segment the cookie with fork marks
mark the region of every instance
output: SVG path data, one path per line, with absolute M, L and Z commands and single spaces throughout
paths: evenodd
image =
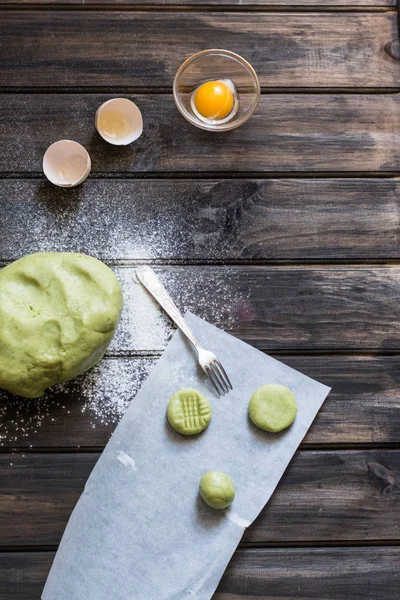
M 185 388 L 176 392 L 169 400 L 167 415 L 168 421 L 175 431 L 184 435 L 194 435 L 200 433 L 209 425 L 212 415 L 212 411 L 211 406 L 208 400 L 194 388 Z

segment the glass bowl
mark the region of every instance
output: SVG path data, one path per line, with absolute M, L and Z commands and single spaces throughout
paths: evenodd
M 209 49 L 197 53 L 188 58 L 180 67 L 175 76 L 173 86 L 174 100 L 179 110 L 185 119 L 197 127 L 210 131 L 225 131 L 235 129 L 248 120 L 255 110 L 258 104 L 260 96 L 260 86 L 258 78 L 254 69 L 245 59 L 233 52 L 220 49 Z M 229 115 L 223 119 L 217 120 L 203 119 L 193 109 L 191 105 L 191 99 L 193 91 L 204 82 L 214 80 L 230 80 L 236 88 L 237 104 Z

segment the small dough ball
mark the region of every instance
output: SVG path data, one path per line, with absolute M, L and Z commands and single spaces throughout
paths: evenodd
M 195 389 L 191 388 L 184 388 L 175 393 L 169 400 L 167 415 L 168 420 L 171 426 L 179 433 L 186 435 L 194 435 L 200 433 L 209 425 L 212 415 L 211 405 L 207 399 Z
M 296 416 L 297 410 L 297 403 L 294 395 L 287 387 L 277 384 L 268 384 L 260 387 L 255 391 L 250 400 L 249 407 L 249 416 L 253 423 L 259 428 L 269 432 L 279 432 L 292 424 Z
M 217 509 L 224 509 L 230 506 L 235 497 L 235 489 L 232 481 L 229 476 L 221 472 L 211 471 L 206 474 L 201 478 L 199 488 L 200 494 L 205 503 L 212 508 Z

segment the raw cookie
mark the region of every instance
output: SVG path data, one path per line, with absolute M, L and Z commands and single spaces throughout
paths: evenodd
M 297 411 L 297 406 L 295 396 L 287 387 L 277 384 L 268 384 L 260 387 L 255 391 L 250 400 L 249 407 L 249 415 L 253 423 L 258 427 L 266 431 L 273 432 L 278 432 L 290 426 L 294 421 Z
M 175 393 L 169 400 L 167 415 L 168 420 L 172 427 L 178 432 L 185 435 L 192 435 L 197 434 L 204 430 L 208 425 L 212 416 L 212 411 L 211 406 L 207 399 L 195 389 L 191 388 L 184 388 Z
M 58 382 L 67 381 L 88 370 L 102 358 L 113 336 L 120 317 L 123 301 L 121 288 L 113 272 L 99 260 L 82 254 L 68 253 L 37 253 L 20 258 L 0 271 L 0 386 L 15 394 L 30 398 L 40 397 L 46 388 Z
M 235 496 L 235 488 L 229 476 L 221 472 L 210 471 L 201 478 L 199 488 L 200 494 L 205 503 L 212 508 L 219 509 L 224 509 L 231 505 Z

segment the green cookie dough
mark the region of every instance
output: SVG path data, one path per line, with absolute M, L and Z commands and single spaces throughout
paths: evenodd
M 249 407 L 249 415 L 253 423 L 258 427 L 269 432 L 278 432 L 290 426 L 296 417 L 297 407 L 295 396 L 287 387 L 277 384 L 268 384 L 260 387 L 255 391 L 250 400 Z
M 201 478 L 199 488 L 200 494 L 205 503 L 212 508 L 219 509 L 224 509 L 231 505 L 235 496 L 235 488 L 229 476 L 221 472 L 210 471 Z
M 41 397 L 46 388 L 58 382 L 65 382 L 88 370 L 102 358 L 113 336 L 120 317 L 123 301 L 121 288 L 113 272 L 99 260 L 82 254 L 68 253 L 37 253 L 20 258 L 0 271 L 0 387 L 20 396 L 31 398 Z
M 169 400 L 167 415 L 168 420 L 171 426 L 178 432 L 185 435 L 192 435 L 197 434 L 204 430 L 208 425 L 212 416 L 212 411 L 211 406 L 207 399 L 195 389 L 191 388 L 184 388 L 175 393 Z

